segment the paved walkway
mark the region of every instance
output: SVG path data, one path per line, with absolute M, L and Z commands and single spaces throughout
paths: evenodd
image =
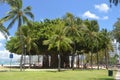
M 120 80 L 120 70 L 119 68 L 115 77 L 115 80 Z

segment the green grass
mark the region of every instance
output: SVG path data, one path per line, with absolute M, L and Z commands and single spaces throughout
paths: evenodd
M 63 71 L 59 72 L 55 71 L 34 71 L 18 72 L 0 72 L 0 80 L 114 80 L 114 77 L 109 77 L 108 75 L 108 71 L 106 70 L 77 70 L 73 71 Z

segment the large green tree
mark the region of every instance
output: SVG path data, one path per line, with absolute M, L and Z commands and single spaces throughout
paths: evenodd
M 71 54 L 73 54 L 77 55 L 78 54 L 76 53 L 81 54 L 82 51 L 82 54 L 89 55 L 84 53 L 86 53 L 92 52 L 91 53 L 91 59 L 95 64 L 98 63 L 98 58 L 99 56 L 99 61 L 101 61 L 101 63 L 105 56 L 109 56 L 108 52 L 110 49 L 110 39 L 108 36 L 108 32 L 106 35 L 104 31 L 99 31 L 99 27 L 97 21 L 93 20 L 84 20 L 84 21 L 77 17 L 69 13 L 67 17 L 65 14 L 64 18 L 61 19 L 59 18 L 51 20 L 49 19 L 45 19 L 44 21 L 38 22 L 30 22 L 26 25 L 21 28 L 21 33 L 23 36 L 23 41 L 25 46 L 26 43 L 27 47 L 27 53 L 28 55 L 30 49 L 31 54 L 35 55 L 37 53 L 35 52 L 33 53 L 34 46 L 32 46 L 32 44 L 36 43 L 38 48 L 39 54 L 40 54 L 44 55 L 45 59 L 43 62 L 43 67 L 49 67 L 56 68 L 57 66 L 59 71 L 60 69 L 60 68 L 65 66 L 66 64 L 69 65 L 69 61 L 65 61 L 65 59 L 69 60 L 68 58 L 70 55 L 71 52 L 75 52 Z M 19 30 L 18 30 L 15 36 L 16 37 L 13 37 L 7 42 L 6 47 L 10 52 L 15 52 L 19 54 L 21 54 L 20 43 L 21 43 L 19 40 Z M 49 61 L 48 56 L 51 56 L 51 62 L 50 66 L 49 65 Z M 88 60 L 88 57 L 85 57 L 86 61 Z M 104 57 L 103 54 L 103 50 L 104 52 Z M 93 54 L 93 53 L 97 53 L 98 54 Z M 105 53 L 106 50 L 106 55 Z M 59 54 L 59 59 L 58 57 Z M 69 52 L 69 56 L 68 55 Z M 59 66 L 58 64 L 59 62 Z M 14 43 L 15 42 L 17 43 Z M 78 60 L 79 62 L 79 59 Z
M 67 29 L 64 25 L 64 24 L 65 23 L 60 21 L 57 25 L 54 26 L 54 33 L 49 39 L 44 41 L 43 44 L 45 45 L 49 45 L 48 49 L 51 50 L 49 49 L 56 48 L 58 52 L 58 61 L 59 59 L 58 66 L 58 71 L 60 71 L 61 57 L 62 51 L 66 51 L 69 50 L 67 49 L 72 50 L 72 48 L 70 44 L 72 44 L 72 40 L 65 35 L 67 35 L 66 32 L 67 34 Z
M 11 40 L 7 41 L 6 46 L 5 46 L 7 50 L 8 50 L 12 53 L 16 53 L 16 54 L 20 55 L 21 51 L 20 50 L 20 46 L 19 37 L 17 36 L 13 36 L 15 37 L 10 37 L 10 39 Z

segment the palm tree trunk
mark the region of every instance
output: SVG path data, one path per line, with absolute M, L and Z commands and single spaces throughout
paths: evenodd
M 51 58 L 50 54 L 48 58 L 49 64 L 48 63 L 50 69 L 51 65 Z
M 93 69 L 93 59 L 92 58 L 93 54 L 94 53 L 90 52 L 91 60 L 91 69 Z
M 79 65 L 80 61 L 80 58 L 78 53 L 77 64 L 78 68 L 80 68 L 80 63 Z
M 20 67 L 20 71 L 22 71 L 23 64 L 22 63 L 23 61 L 24 49 L 23 36 L 22 36 L 20 28 L 21 24 L 21 19 L 19 15 L 18 26 L 19 32 L 20 42 L 22 45 L 21 49 L 22 53 L 21 54 Z
M 49 55 L 47 54 L 46 53 L 43 57 L 43 68 L 49 68 Z
M 96 41 L 97 43 L 97 55 L 96 53 L 97 61 L 97 68 L 99 71 L 99 62 L 98 51 L 98 41 Z
M 26 44 L 24 47 L 24 70 L 26 67 L 25 68 L 26 61 Z
M 20 71 L 22 71 L 23 66 L 22 62 L 23 64 L 23 53 L 22 53 L 20 61 Z
M 99 62 L 98 51 L 97 54 L 97 67 L 98 65 L 97 69 L 99 70 Z
M 74 40 L 74 45 L 73 46 L 74 48 L 72 56 L 72 70 L 74 70 L 74 59 L 75 57 L 76 45 Z
M 38 56 L 38 63 L 40 63 L 40 55 L 36 55 Z
M 74 54 L 72 54 L 71 66 L 72 70 L 74 70 Z
M 58 68 L 58 55 L 53 52 L 51 55 L 51 68 Z
M 60 65 L 61 67 L 61 60 L 60 51 L 58 54 L 58 69 L 59 73 L 61 69 Z
M 31 68 L 31 53 L 29 51 L 29 68 Z
M 82 55 L 81 60 L 81 64 L 82 62 L 81 68 L 84 69 L 84 54 L 82 52 L 82 54 L 81 57 Z
M 106 69 L 108 69 L 108 63 L 107 52 L 106 47 L 105 50 L 105 59 Z

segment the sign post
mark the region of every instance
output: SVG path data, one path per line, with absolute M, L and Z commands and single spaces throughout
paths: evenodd
M 9 56 L 10 60 L 10 72 L 11 70 L 11 65 L 13 57 L 13 56 L 12 52 Z

